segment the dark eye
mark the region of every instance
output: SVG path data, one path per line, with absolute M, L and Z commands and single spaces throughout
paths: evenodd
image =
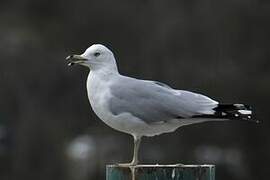
M 101 54 L 99 52 L 95 52 L 94 55 L 96 57 L 97 57 Z

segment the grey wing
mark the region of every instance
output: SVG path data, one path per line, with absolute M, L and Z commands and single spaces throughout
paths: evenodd
M 118 80 L 110 87 L 110 91 L 112 95 L 109 101 L 109 107 L 112 113 L 116 115 L 127 112 L 137 117 L 145 122 L 149 124 L 154 123 L 161 122 L 165 122 L 169 120 L 180 118 L 186 118 L 191 117 L 196 115 L 207 114 L 213 113 L 213 108 L 216 107 L 217 102 L 205 96 L 187 91 L 175 90 L 171 88 L 165 84 L 159 82 L 153 81 L 149 81 L 141 80 L 130 78 L 125 77 Z

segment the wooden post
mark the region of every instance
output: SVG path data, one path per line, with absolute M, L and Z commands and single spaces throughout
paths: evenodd
M 121 167 L 117 165 L 107 165 L 106 168 L 106 180 L 215 180 L 215 166 L 213 165 L 185 165 L 178 164 L 174 165 L 140 165 L 128 167 Z

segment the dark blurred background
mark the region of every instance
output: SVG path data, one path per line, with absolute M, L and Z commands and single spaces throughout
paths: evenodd
M 129 1 L 123 0 L 109 1 L 101 0 L 97 1 L 83 0 L 72 1 L 58 0 L 0 0 L 0 175 L 1 180 L 13 179 L 30 180 L 76 180 L 105 179 L 105 165 L 120 162 L 126 162 L 131 160 L 133 146 L 131 137 L 113 130 L 101 122 L 92 111 L 88 101 L 85 87 L 88 70 L 83 67 L 68 68 L 65 59 L 68 54 L 81 53 L 93 43 L 101 43 L 113 50 L 118 61 L 119 68 L 122 74 L 140 78 L 158 80 L 168 84 L 175 88 L 199 92 L 226 103 L 238 102 L 252 105 L 257 117 L 262 123 L 258 124 L 241 122 L 212 122 L 184 127 L 173 133 L 150 138 L 144 138 L 140 155 L 143 163 L 158 163 L 213 164 L 217 166 L 216 175 L 218 180 L 263 180 L 269 178 L 270 144 L 269 126 L 270 59 L 270 1 L 262 0 L 185 0 L 160 1 L 152 0 Z

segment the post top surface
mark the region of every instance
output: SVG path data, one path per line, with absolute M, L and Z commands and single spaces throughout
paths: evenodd
M 199 168 L 197 167 L 210 168 L 215 167 L 215 165 L 208 164 L 196 165 L 192 165 L 176 164 L 165 164 L 167 165 L 161 164 L 141 164 L 134 166 L 123 166 L 115 164 L 111 164 L 113 165 L 106 165 L 107 168 L 126 168 L 130 167 L 137 168 Z

